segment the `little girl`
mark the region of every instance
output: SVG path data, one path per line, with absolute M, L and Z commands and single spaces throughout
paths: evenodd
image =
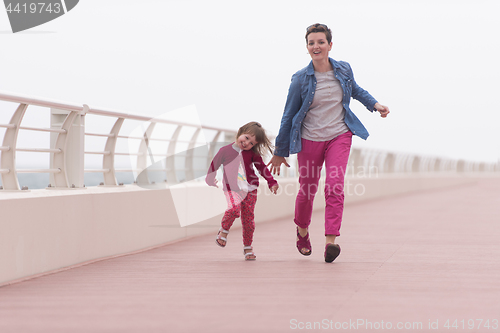
M 239 128 L 235 142 L 221 148 L 211 162 L 206 178 L 206 184 L 217 187 L 216 173 L 219 167 L 223 164 L 223 188 L 228 207 L 224 214 L 216 240 L 217 245 L 225 248 L 227 240 L 221 233 L 227 235 L 235 219 L 241 216 L 243 231 L 243 239 L 245 260 L 255 260 L 256 256 L 252 251 L 253 234 L 255 229 L 254 212 L 257 196 L 257 189 L 260 181 L 254 171 L 253 165 L 266 180 L 271 191 L 276 194 L 279 186 L 262 160 L 262 156 L 267 149 L 272 155 L 271 144 L 259 122 L 250 122 Z

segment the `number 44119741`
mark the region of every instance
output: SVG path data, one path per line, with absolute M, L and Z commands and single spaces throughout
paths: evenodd
M 60 13 L 62 9 L 60 3 L 47 3 L 49 4 L 38 2 L 40 3 L 33 2 L 29 3 L 22 3 L 24 4 L 17 3 L 13 9 L 12 3 L 9 3 L 6 8 L 6 9 L 9 14 L 14 12 L 17 13 L 33 14 L 38 13 L 56 13 L 56 14 Z
M 499 328 L 499 324 L 498 319 L 489 320 L 477 319 L 460 320 L 456 319 L 453 321 L 449 319 L 445 322 L 444 327 L 448 329 L 479 329 L 481 328 L 486 329 L 490 329 L 495 330 Z

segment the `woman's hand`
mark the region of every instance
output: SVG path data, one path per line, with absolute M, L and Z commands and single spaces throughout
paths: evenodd
M 286 157 L 284 157 L 273 155 L 272 159 L 270 161 L 266 166 L 272 165 L 271 166 L 270 171 L 272 174 L 276 174 L 280 175 L 280 168 L 281 164 L 285 164 L 288 167 L 290 167 L 285 158 Z
M 377 102 L 374 107 L 379 112 L 380 112 L 381 117 L 385 118 L 390 112 L 388 107 L 380 104 L 380 103 Z

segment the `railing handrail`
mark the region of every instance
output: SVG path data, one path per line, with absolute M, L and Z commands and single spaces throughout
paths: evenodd
M 84 110 L 84 106 L 60 101 L 51 100 L 43 98 L 23 96 L 23 95 L 0 91 L 0 100 L 17 103 L 20 103 L 30 105 L 34 105 L 38 106 L 58 109 L 62 109 L 70 111 L 82 112 Z
M 84 112 L 84 106 L 88 104 L 79 105 L 66 102 L 37 97 L 30 97 L 19 94 L 12 93 L 10 92 L 0 91 L 0 100 L 11 102 L 38 106 L 71 111 Z M 123 118 L 132 120 L 145 121 L 145 122 L 153 120 L 158 123 L 186 126 L 197 126 L 190 123 L 186 123 L 164 119 L 125 113 L 122 112 L 104 108 L 94 108 L 89 106 L 86 112 L 92 114 L 119 118 Z M 232 130 L 216 127 L 208 126 L 203 126 L 204 129 L 213 130 L 220 130 L 224 132 L 235 132 Z
M 186 126 L 190 127 L 197 126 L 196 124 L 180 122 L 166 119 L 150 117 L 138 115 L 124 113 L 107 109 L 93 108 L 89 107 L 88 113 L 96 115 L 106 116 L 140 121 L 149 122 L 153 121 L 157 123 L 161 123 L 175 125 Z M 234 132 L 234 130 L 225 129 L 217 127 L 207 126 L 203 126 L 203 128 L 209 130 L 213 130 L 227 132 Z

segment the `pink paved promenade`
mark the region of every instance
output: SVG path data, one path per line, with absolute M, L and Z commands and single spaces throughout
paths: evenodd
M 49 332 L 54 333 L 85 332 L 319 332 L 338 331 L 379 332 L 389 331 L 412 332 L 500 332 L 500 179 L 482 179 L 472 184 L 370 201 L 346 206 L 342 235 L 338 240 L 342 247 L 342 254 L 332 265 L 323 262 L 323 239 L 322 212 L 315 212 L 311 235 L 314 254 L 305 258 L 296 251 L 294 226 L 291 218 L 257 225 L 254 243 L 257 262 L 243 262 L 241 228 L 234 228 L 229 235 L 228 247 L 221 249 L 214 244 L 215 235 L 198 237 L 137 254 L 107 260 L 0 288 L 0 333 Z

